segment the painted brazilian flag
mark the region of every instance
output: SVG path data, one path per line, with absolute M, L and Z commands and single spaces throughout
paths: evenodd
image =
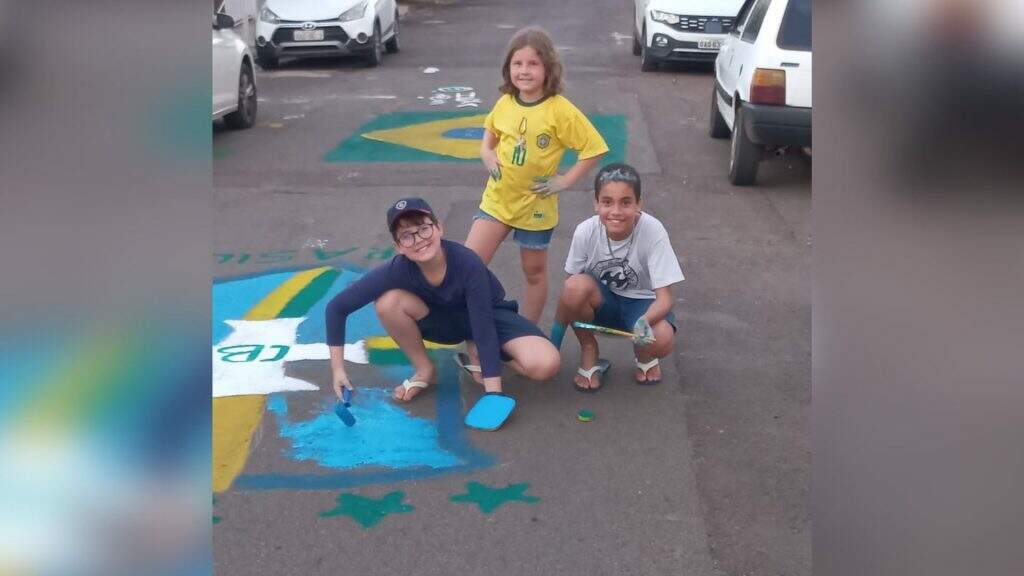
M 401 112 L 381 115 L 364 125 L 325 156 L 326 162 L 479 162 L 479 141 L 483 134 L 483 122 L 486 115 L 478 112 L 456 112 L 422 111 L 418 112 Z M 587 115 L 610 148 L 604 162 L 624 162 L 627 141 L 625 115 Z M 576 151 L 566 151 L 561 163 L 563 168 L 576 163 Z

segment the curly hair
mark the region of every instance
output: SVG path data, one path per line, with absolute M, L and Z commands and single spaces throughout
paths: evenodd
M 518 96 L 518 90 L 513 84 L 510 73 L 510 66 L 512 57 L 515 52 L 528 46 L 537 52 L 544 66 L 545 72 L 545 79 L 543 89 L 545 97 L 561 93 L 563 89 L 562 76 L 562 64 L 552 41 L 548 34 L 541 27 L 530 26 L 521 29 L 515 33 L 509 42 L 502 70 L 503 82 L 499 88 L 501 93 Z

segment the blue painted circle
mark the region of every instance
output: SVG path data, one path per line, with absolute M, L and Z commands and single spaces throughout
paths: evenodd
M 470 128 L 459 128 L 448 130 L 441 135 L 445 138 L 459 139 L 478 140 L 482 138 L 484 129 L 481 127 L 474 127 Z

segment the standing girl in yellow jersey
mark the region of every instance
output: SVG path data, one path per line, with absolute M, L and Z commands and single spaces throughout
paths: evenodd
M 499 246 L 512 230 L 514 242 L 520 246 L 521 259 L 527 287 L 521 314 L 536 324 L 539 320 L 547 296 L 547 248 L 558 220 L 558 193 L 566 189 L 597 165 L 608 148 L 604 140 L 587 118 L 562 94 L 562 66 L 552 42 L 546 32 L 536 27 L 528 27 L 517 32 L 510 41 L 502 69 L 503 81 L 500 90 L 503 94 L 486 118 L 480 156 L 490 175 L 479 208 L 465 244 L 479 255 L 485 264 L 489 264 Z M 563 175 L 556 172 L 566 149 L 578 151 L 578 162 Z

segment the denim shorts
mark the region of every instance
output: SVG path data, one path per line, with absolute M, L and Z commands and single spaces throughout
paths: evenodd
M 472 339 L 472 333 L 468 310 L 465 306 L 459 307 L 442 308 L 436 307 L 429 310 L 427 316 L 416 322 L 424 339 L 441 344 L 456 344 Z M 524 317 L 518 314 L 518 303 L 514 301 L 502 301 L 493 305 L 493 317 L 500 347 L 509 341 L 522 336 L 536 336 L 547 338 L 537 326 Z M 502 361 L 507 361 L 512 359 L 501 350 Z
M 522 249 L 537 250 L 547 250 L 553 235 L 554 228 L 538 231 L 528 230 L 512 227 L 513 231 L 513 239 Z M 477 212 L 474 216 L 474 220 L 483 219 L 499 222 L 501 221 L 479 208 Z
M 649 309 L 656 299 L 641 299 L 622 296 L 615 293 L 604 284 L 595 279 L 601 291 L 602 303 L 595 313 L 594 324 L 632 332 L 634 323 Z M 674 332 L 677 331 L 675 314 L 670 310 L 665 319 L 672 327 Z

